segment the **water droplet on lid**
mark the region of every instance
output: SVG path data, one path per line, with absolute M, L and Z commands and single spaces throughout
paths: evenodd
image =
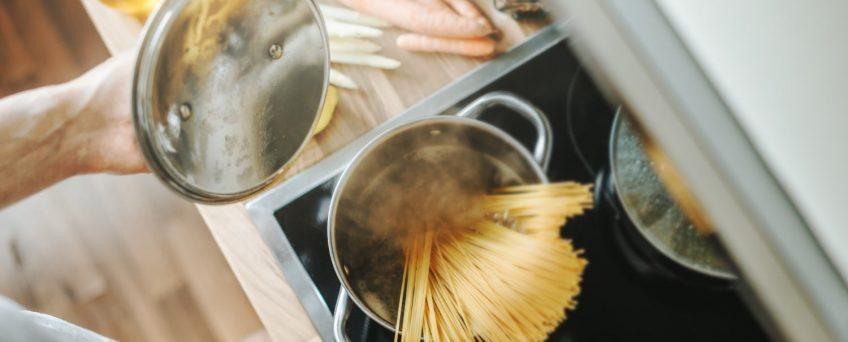
M 269 48 L 269 55 L 270 55 L 272 59 L 280 59 L 283 55 L 283 48 L 281 44 L 272 44 Z

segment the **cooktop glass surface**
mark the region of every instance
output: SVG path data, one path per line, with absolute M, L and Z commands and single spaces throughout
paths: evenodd
M 575 246 L 584 250 L 589 263 L 585 272 L 577 309 L 568 313 L 568 319 L 550 336 L 550 340 L 564 341 L 629 340 L 633 339 L 706 341 L 729 340 L 751 341 L 766 340 L 766 335 L 733 287 L 717 290 L 646 277 L 627 260 L 634 256 L 622 252 L 614 237 L 617 227 L 601 200 L 596 208 L 565 226 L 562 234 L 572 240 Z M 496 90 L 510 91 L 532 102 L 546 113 L 554 129 L 554 143 L 553 156 L 548 174 L 551 181 L 568 180 L 595 182 L 606 167 L 609 135 L 614 113 L 570 52 L 566 43 L 562 42 L 470 97 L 458 107 L 485 93 Z M 340 284 L 333 269 L 327 245 L 327 215 L 336 176 L 276 211 L 275 216 L 288 240 L 324 300 L 324 304 L 332 311 L 338 294 Z M 392 333 L 366 318 L 361 311 L 354 309 L 348 324 L 348 333 L 353 341 L 386 341 L 391 339 Z M 533 132 L 531 125 L 500 109 L 494 108 L 482 118 L 513 135 L 530 148 Z

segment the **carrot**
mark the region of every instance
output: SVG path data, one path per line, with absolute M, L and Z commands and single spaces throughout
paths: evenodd
M 482 57 L 492 55 L 495 51 L 495 43 L 492 39 L 486 38 L 464 38 L 466 39 L 433 37 L 418 34 L 410 33 L 399 35 L 396 41 L 397 45 L 406 50 L 428 52 L 440 52 L 477 57 Z
M 446 4 L 443 0 L 416 0 L 417 2 L 425 5 L 433 9 L 435 9 L 444 11 L 453 12 L 453 9 Z
M 455 13 L 463 17 L 473 19 L 482 25 L 494 31 L 490 22 L 489 21 L 478 8 L 478 7 L 469 0 L 415 0 L 434 9 L 444 10 Z
M 345 5 L 363 13 L 383 19 L 398 27 L 423 34 L 445 37 L 464 38 L 482 37 L 492 33 L 492 29 L 474 19 L 462 17 L 452 12 L 431 8 L 426 5 L 410 0 L 339 0 Z
M 450 7 L 458 14 L 463 17 L 474 19 L 483 25 L 491 29 L 492 28 L 491 24 L 484 14 L 480 10 L 476 5 L 469 0 L 445 0 Z
M 457 13 L 461 16 L 469 18 L 485 18 L 481 11 L 477 7 L 475 4 L 468 0 L 443 0 Z

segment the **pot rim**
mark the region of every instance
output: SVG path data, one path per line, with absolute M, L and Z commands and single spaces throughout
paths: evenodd
M 336 228 L 335 221 L 341 194 L 355 169 L 369 153 L 389 139 L 408 130 L 418 126 L 435 123 L 443 123 L 467 125 L 482 129 L 500 138 L 520 154 L 539 178 L 541 183 L 548 183 L 549 181 L 544 171 L 525 146 L 518 142 L 515 138 L 499 128 L 493 125 L 480 120 L 462 117 L 442 115 L 420 119 L 400 125 L 389 130 L 371 140 L 366 146 L 359 150 L 342 173 L 333 191 L 328 216 L 328 232 L 327 232 L 330 255 L 336 275 L 349 298 L 370 318 L 391 331 L 395 331 L 394 325 L 374 313 L 359 297 L 349 284 L 347 278 L 341 270 L 342 266 L 336 251 L 335 232 Z

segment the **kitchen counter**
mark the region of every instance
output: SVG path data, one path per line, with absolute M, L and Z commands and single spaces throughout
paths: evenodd
M 404 110 L 485 62 L 481 60 L 438 54 L 423 54 L 406 52 L 394 46 L 393 40 L 398 31 L 391 29 L 380 40 L 384 54 L 401 61 L 404 65 L 397 70 L 387 71 L 363 67 L 337 66 L 340 71 L 351 76 L 361 87 L 358 91 L 340 90 L 340 102 L 333 120 L 325 131 L 314 137 L 288 174 L 290 176 L 316 163 L 374 127 L 396 116 Z M 277 262 L 249 218 L 243 202 L 220 206 L 197 205 L 198 209 L 256 311 L 272 338 L 279 341 L 290 340 L 320 340 L 292 288 L 288 284 Z M 81 0 L 110 52 L 115 54 L 135 48 L 143 25 L 135 19 L 117 12 L 101 4 L 96 0 Z M 544 25 L 544 21 L 530 21 L 519 23 L 493 9 L 490 1 L 476 0 L 504 35 L 498 49 L 504 50 L 521 42 Z

